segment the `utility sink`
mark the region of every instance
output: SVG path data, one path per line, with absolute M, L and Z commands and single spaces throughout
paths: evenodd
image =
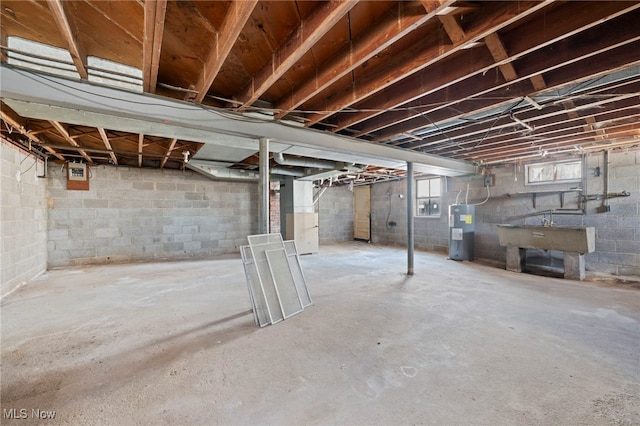
M 595 227 L 563 227 L 547 226 L 525 225 L 498 225 L 499 242 L 501 246 L 513 246 L 523 248 L 529 248 L 561 251 L 583 253 L 592 253 L 595 249 Z
M 564 251 L 564 278 L 581 280 L 585 278 L 585 266 L 584 253 L 592 253 L 595 249 L 595 227 L 562 227 L 527 225 L 498 225 L 499 245 L 507 247 L 507 262 L 506 269 L 511 271 L 522 272 L 525 268 L 526 249 L 538 249 Z

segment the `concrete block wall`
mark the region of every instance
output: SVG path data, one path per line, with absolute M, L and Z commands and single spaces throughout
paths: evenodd
M 372 189 L 372 241 L 376 243 L 395 245 L 406 245 L 407 237 L 407 213 L 406 180 L 402 179 L 385 183 L 373 184 Z M 448 252 L 448 216 L 444 213 L 439 217 L 414 217 L 414 226 L 415 248 L 439 252 Z M 455 196 L 444 192 L 442 202 L 445 208 L 448 204 L 448 199 Z M 401 199 L 398 195 L 402 195 Z
M 596 227 L 596 252 L 585 255 L 587 270 L 594 270 L 616 275 L 640 277 L 640 151 L 613 153 L 609 155 L 610 171 L 608 193 L 614 193 L 624 191 L 631 192 L 629 197 L 614 198 L 609 200 L 610 212 L 598 214 L 597 209 L 601 202 L 597 201 L 589 202 L 587 206 L 587 214 L 583 219 L 582 225 Z M 602 193 L 604 188 L 604 175 L 598 177 L 589 176 L 587 194 Z M 604 168 L 604 156 L 601 152 L 587 158 L 587 167 L 591 175 L 596 167 Z
M 340 187 L 329 187 L 323 194 L 316 205 L 319 223 L 319 240 L 320 244 L 325 244 L 338 242 L 351 241 L 354 237 L 354 222 L 353 193 L 345 186 Z
M 46 270 L 47 262 L 47 213 L 45 201 L 46 179 L 36 177 L 44 174 L 44 162 L 34 160 L 33 155 L 28 156 L 26 152 L 3 140 L 0 140 L 0 296 L 6 295 L 23 283 L 33 278 Z
M 257 186 L 255 182 L 247 183 L 214 181 L 191 171 L 160 170 L 105 166 L 91 167 L 90 191 L 67 191 L 65 172 L 58 166 L 50 166 L 47 193 L 48 215 L 48 267 L 164 259 L 200 258 L 226 253 L 237 253 L 240 245 L 246 244 L 246 236 L 257 232 Z
M 585 256 L 587 272 L 623 276 L 640 277 L 640 151 L 611 151 L 609 158 L 610 164 L 609 193 L 628 191 L 631 196 L 610 199 L 611 212 L 598 213 L 599 201 L 588 201 L 585 215 L 554 215 L 553 220 L 556 226 L 594 226 L 596 230 L 596 251 Z M 578 188 L 580 183 L 541 185 L 524 185 L 524 164 L 511 164 L 505 166 L 488 168 L 487 173 L 495 175 L 495 185 L 490 187 L 491 195 L 489 201 L 476 207 L 474 246 L 477 257 L 502 263 L 506 261 L 506 249 L 498 244 L 497 224 L 541 224 L 544 216 L 538 212 L 561 208 L 559 194 L 537 195 L 534 209 L 532 195 L 506 196 L 524 192 Z M 483 177 L 479 175 L 456 178 L 446 178 L 443 183 L 442 214 L 440 218 L 424 218 L 416 217 L 414 221 L 416 248 L 444 252 L 448 252 L 448 205 L 455 203 L 457 195 L 461 204 L 467 197 L 470 204 L 482 203 L 487 195 Z M 406 245 L 406 202 L 392 199 L 391 220 L 398 223 L 394 228 L 386 226 L 389 207 L 388 191 L 393 194 L 406 192 L 406 181 L 401 181 L 377 184 L 372 187 L 372 207 L 373 241 L 385 244 Z M 598 166 L 604 171 L 603 152 L 589 154 L 587 158 L 587 185 L 584 194 L 601 194 L 604 189 L 604 176 L 594 177 L 594 170 Z M 580 208 L 578 193 L 565 193 L 563 208 Z M 551 257 L 562 254 L 550 252 L 542 254 Z

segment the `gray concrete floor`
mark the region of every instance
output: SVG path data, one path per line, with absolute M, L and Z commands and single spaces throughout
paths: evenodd
M 32 417 L 32 409 L 57 412 L 51 424 L 546 424 L 640 424 L 640 289 L 519 274 L 470 262 L 452 262 L 440 254 L 416 252 L 414 277 L 406 277 L 406 254 L 404 249 L 351 243 L 322 247 L 320 254 L 301 257 L 314 305 L 301 314 L 276 325 L 259 329 L 254 324 L 240 259 L 234 256 L 202 261 L 105 266 L 51 271 L 26 285 L 1 302 L 2 424 L 43 424 Z M 10 409 L 27 420 L 12 421 Z

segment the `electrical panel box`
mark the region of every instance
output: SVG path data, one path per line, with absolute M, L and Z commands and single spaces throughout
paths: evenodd
M 89 190 L 89 182 L 88 169 L 86 163 L 73 163 L 69 162 L 71 163 L 67 163 L 67 190 Z

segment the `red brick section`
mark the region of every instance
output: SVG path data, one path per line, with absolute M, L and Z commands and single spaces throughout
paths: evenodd
M 280 192 L 279 194 L 280 182 L 270 182 L 269 212 L 270 228 L 269 227 L 270 233 L 280 233 Z

